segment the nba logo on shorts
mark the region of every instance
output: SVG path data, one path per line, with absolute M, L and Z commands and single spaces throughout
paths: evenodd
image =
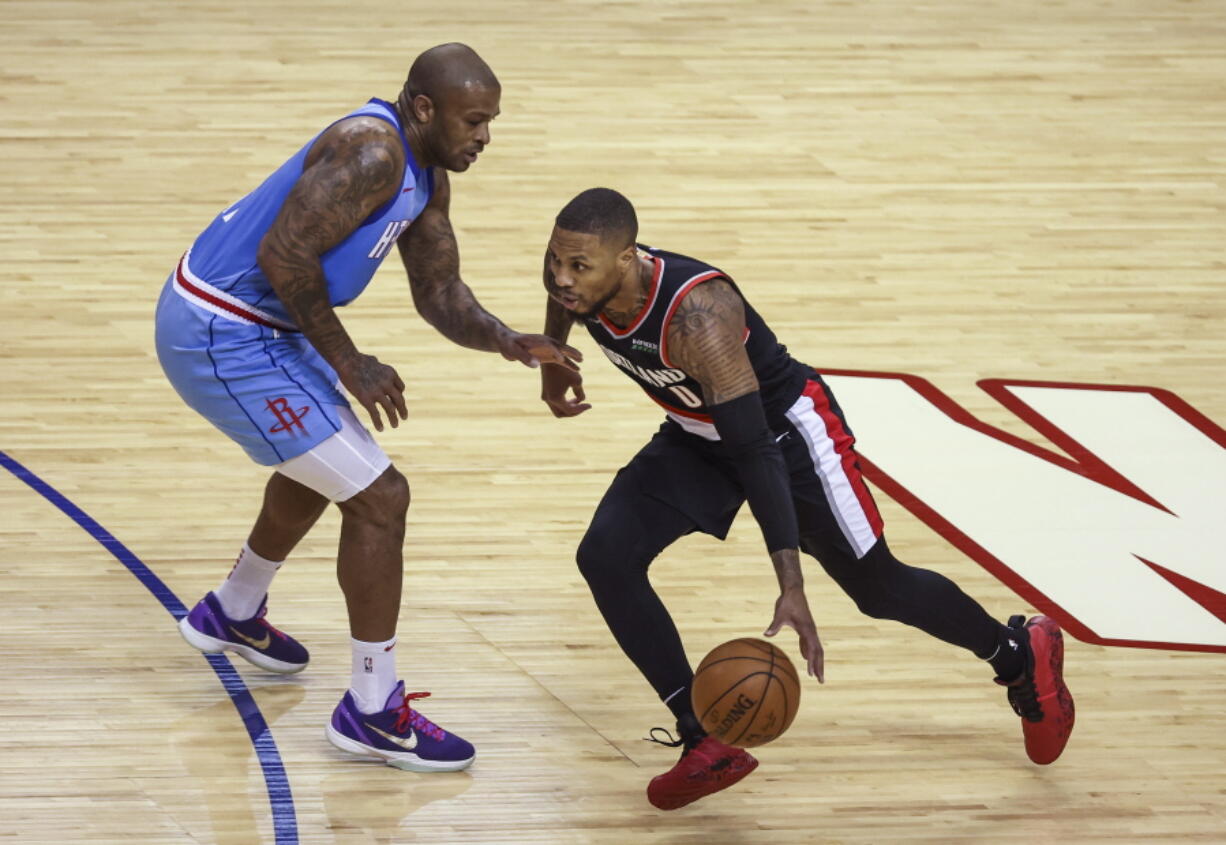
M 310 410 L 310 406 L 305 406 L 295 411 L 289 404 L 285 397 L 267 400 L 266 408 L 275 416 L 277 422 L 268 431 L 273 434 L 284 432 L 293 434 L 296 428 L 297 432 L 307 433 L 302 420 Z

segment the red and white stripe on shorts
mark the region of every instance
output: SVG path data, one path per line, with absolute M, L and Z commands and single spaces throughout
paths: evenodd
M 259 325 L 279 330 L 297 332 L 296 327 L 209 284 L 192 273 L 188 262 L 190 254 L 189 249 L 181 259 L 174 275 L 174 289 L 181 296 L 201 308 L 230 320 L 243 323 Z
M 801 395 L 787 412 L 786 416 L 806 442 L 814 468 L 827 498 L 831 512 L 858 558 L 864 557 L 882 534 L 883 522 L 856 463 L 854 440 L 832 407 L 823 385 L 817 381 L 809 381 Z

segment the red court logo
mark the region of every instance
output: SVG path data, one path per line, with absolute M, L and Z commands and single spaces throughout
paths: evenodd
M 307 433 L 302 420 L 310 410 L 310 406 L 305 406 L 295 411 L 289 404 L 286 398 L 282 397 L 274 399 L 268 399 L 266 407 L 275 416 L 277 423 L 269 429 L 269 433 L 295 433 L 295 428 L 298 432 Z
M 857 436 L 862 468 L 878 487 L 1036 607 L 1059 620 L 1068 633 L 1086 642 L 1180 650 L 1226 652 L 1226 568 L 1221 564 L 1220 529 L 1226 492 L 1226 431 L 1174 394 L 1154 387 L 985 379 L 978 386 L 1035 432 L 1029 440 L 985 424 L 925 380 L 908 374 L 824 371 Z

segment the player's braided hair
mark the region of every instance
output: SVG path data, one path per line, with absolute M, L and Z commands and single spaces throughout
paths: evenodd
M 603 240 L 613 240 L 619 248 L 633 244 L 637 236 L 638 226 L 636 214 L 630 201 L 617 191 L 606 188 L 591 188 L 580 193 L 569 202 L 557 216 L 555 222 L 558 227 L 573 232 L 598 235 Z

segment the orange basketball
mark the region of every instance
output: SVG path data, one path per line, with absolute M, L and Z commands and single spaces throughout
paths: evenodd
M 706 731 L 726 744 L 742 747 L 759 746 L 775 739 L 790 727 L 798 709 L 800 694 L 799 676 L 789 658 L 773 644 L 754 638 L 741 638 L 724 643 L 712 650 L 701 662 L 694 677 L 691 696 L 694 710 Z

